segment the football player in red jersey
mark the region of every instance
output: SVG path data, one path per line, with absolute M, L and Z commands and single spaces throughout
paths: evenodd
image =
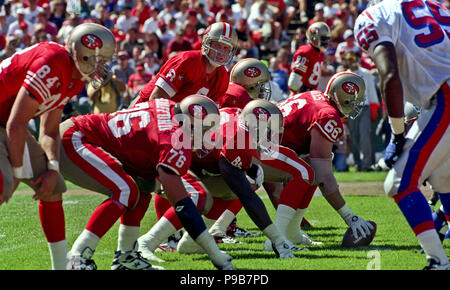
M 137 103 L 151 99 L 165 97 L 163 98 L 170 98 L 177 103 L 185 97 L 192 94 L 199 94 L 207 96 L 215 101 L 226 92 L 228 84 L 228 73 L 225 66 L 229 64 L 235 55 L 237 48 L 237 34 L 232 26 L 225 22 L 218 22 L 210 25 L 205 31 L 202 42 L 202 49 L 189 51 L 181 52 L 172 57 L 163 65 L 158 73 L 139 93 L 137 99 L 132 103 Z
M 276 135 L 282 130 L 282 118 L 281 111 L 273 104 L 264 100 L 253 100 L 246 105 L 242 111 L 238 108 L 225 108 L 220 110 L 220 128 L 212 133 L 211 140 L 213 144 L 195 152 L 189 172 L 182 176 L 183 183 L 195 201 L 199 210 L 203 212 L 206 218 L 216 220 L 235 200 L 239 199 L 253 221 L 258 227 L 270 240 L 273 244 L 273 251 L 281 258 L 288 258 L 293 257 L 292 251 L 293 246 L 288 243 L 282 234 L 272 222 L 262 201 L 256 194 L 247 179 L 245 171 L 251 170 L 253 157 L 258 154 L 262 141 L 261 135 L 255 138 L 255 131 L 263 131 L 267 128 L 272 128 L 273 131 L 267 130 L 267 134 Z M 153 253 L 160 243 L 181 228 L 181 224 L 177 221 L 173 208 L 168 208 L 155 226 L 146 234 L 139 238 L 139 249 L 146 258 L 153 260 L 159 260 Z M 180 252 L 191 252 L 183 248 L 183 241 L 189 239 L 183 237 L 180 242 Z M 254 115 L 254 120 L 260 120 L 256 126 L 248 120 Z M 264 116 L 266 121 L 262 121 L 261 116 Z
M 208 254 L 215 266 L 220 269 L 234 269 L 230 256 L 220 251 L 211 235 L 207 231 L 200 214 L 183 187 L 180 177 L 186 173 L 191 162 L 192 151 L 190 141 L 186 144 L 178 138 L 188 133 L 185 129 L 190 130 L 190 126 L 180 125 L 175 116 L 181 114 L 190 118 L 191 122 L 199 116 L 204 120 L 215 116 L 218 121 L 218 107 L 211 99 L 197 94 L 186 98 L 178 104 L 166 99 L 156 99 L 141 103 L 131 108 L 110 114 L 91 114 L 71 118 L 61 124 L 63 150 L 61 154 L 61 169 L 65 178 L 80 186 L 110 196 L 96 208 L 83 231 L 75 241 L 69 255 L 68 269 L 94 270 L 96 266 L 92 257 L 99 241 L 120 217 L 118 247 L 111 268 L 115 270 L 149 270 L 162 268 L 153 266 L 143 259 L 137 249 L 137 240 L 141 221 L 147 209 L 152 196 L 140 192 L 136 179 L 140 178 L 148 181 L 158 179 L 163 186 L 179 220 L 196 241 Z M 197 114 L 199 108 L 203 115 Z
M 350 72 L 342 72 L 334 75 L 328 83 L 325 92 L 315 90 L 295 95 L 288 99 L 278 104 L 285 118 L 284 133 L 281 144 L 293 150 L 300 156 L 306 156 L 305 159 L 315 171 L 315 180 L 328 203 L 336 210 L 352 230 L 355 237 L 361 236 L 366 236 L 373 227 L 369 222 L 354 214 L 346 204 L 339 190 L 339 186 L 332 172 L 332 145 L 343 135 L 343 125 L 340 117 L 354 118 L 358 115 L 365 100 L 364 96 L 365 86 L 363 79 L 357 75 Z
M 56 43 L 48 42 L 39 43 L 18 52 L 3 61 L 0 66 L 0 85 L 3 89 L 0 93 L 0 151 L 4 153 L 0 157 L 0 204 L 8 201 L 11 197 L 20 181 L 27 183 L 36 191 L 33 198 L 40 199 L 39 210 L 42 226 L 48 242 L 52 260 L 52 269 L 65 269 L 65 256 L 57 253 L 64 253 L 67 249 L 62 201 L 53 199 L 52 193 L 61 193 L 67 190 L 63 179 L 59 172 L 59 126 L 64 105 L 75 95 L 81 93 L 84 85 L 83 81 L 91 81 L 97 88 L 106 82 L 112 74 L 104 64 L 112 58 L 115 48 L 114 38 L 111 32 L 104 27 L 96 24 L 82 24 L 75 28 L 65 47 Z M 29 121 L 41 117 L 39 142 L 27 131 Z
M 316 22 L 308 27 L 306 34 L 309 44 L 301 45 L 296 51 L 293 56 L 292 65 L 292 69 L 288 79 L 288 85 L 291 95 L 311 90 L 317 89 L 321 75 L 322 67 L 324 60 L 324 53 L 327 48 L 331 38 L 331 34 L 330 29 L 325 22 Z

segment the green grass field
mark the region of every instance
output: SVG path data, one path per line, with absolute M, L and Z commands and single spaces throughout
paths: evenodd
M 315 196 L 305 217 L 314 225 L 304 230 L 315 240 L 323 243 L 323 245 L 309 246 L 309 251 L 296 252 L 294 259 L 276 259 L 274 253 L 261 251 L 265 237 L 247 238 L 239 238 L 240 244 L 222 244 L 218 246 L 233 256 L 233 263 L 237 269 L 244 270 L 361 270 L 371 269 L 392 270 L 417 270 L 423 268 L 426 263 L 424 255 L 419 253 L 421 249 L 413 233 L 392 199 L 385 196 L 346 195 L 345 199 L 352 210 L 366 219 L 375 221 L 378 226 L 377 235 L 370 246 L 356 249 L 344 249 L 340 247 L 341 240 L 347 226 L 322 196 Z M 38 270 L 51 268 L 47 245 L 40 225 L 38 211 L 38 202 L 33 200 L 26 186 L 21 185 L 9 203 L 0 207 L 0 270 Z M 64 196 L 64 205 L 66 220 L 66 232 L 69 248 L 82 230 L 94 208 L 106 198 L 99 194 L 69 194 Z M 183 255 L 176 253 L 159 253 L 158 256 L 167 261 L 159 264 L 169 270 L 210 270 L 214 268 L 206 255 Z M 117 243 L 117 233 L 119 222 L 101 240 L 94 257 L 99 269 L 109 270 Z M 351 173 L 338 173 L 337 177 L 340 182 L 348 182 L 365 180 L 382 181 L 386 173 Z M 155 211 L 152 203 L 142 223 L 141 232 L 146 232 L 155 222 Z M 248 230 L 258 232 L 258 230 L 242 209 L 238 216 L 238 225 Z M 271 216 L 274 217 L 275 211 L 266 194 L 260 193 Z M 444 244 L 449 257 L 448 239 Z M 77 189 L 75 185 L 68 183 L 69 189 Z

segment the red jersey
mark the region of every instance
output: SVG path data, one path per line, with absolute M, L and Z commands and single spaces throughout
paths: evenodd
M 323 53 L 319 50 L 315 49 L 312 45 L 303 45 L 298 48 L 294 54 L 292 61 L 292 65 L 291 69 L 295 72 L 302 76 L 302 83 L 312 90 L 317 89 L 321 75 L 322 65 L 324 61 L 324 57 Z
M 256 148 L 252 148 L 250 141 L 250 136 L 248 131 L 243 123 L 239 121 L 239 115 L 242 109 L 236 108 L 224 108 L 220 110 L 220 129 L 212 133 L 211 140 L 217 145 L 210 150 L 206 149 L 198 150 L 193 153 L 191 168 L 195 171 L 204 169 L 208 172 L 217 174 L 220 173 L 218 165 L 220 158 L 223 157 L 227 159 L 232 165 L 240 169 L 245 170 L 250 168 L 252 161 L 252 157 L 257 155 Z
M 332 104 L 328 98 L 320 91 L 315 90 L 295 95 L 277 105 L 282 111 L 284 118 L 284 132 L 281 145 L 288 147 L 293 150 L 298 154 L 309 154 L 311 138 L 311 129 L 316 128 L 321 132 L 324 137 L 333 143 L 342 136 L 344 131 L 342 121 L 338 111 Z
M 155 86 L 162 88 L 170 97 L 174 102 L 179 102 L 187 96 L 194 94 L 198 94 L 206 96 L 215 101 L 226 92 L 228 86 L 229 78 L 228 73 L 225 67 L 221 66 L 215 69 L 213 73 L 207 75 L 205 66 L 202 60 L 202 53 L 198 50 L 190 50 L 181 52 L 172 57 L 163 65 L 158 73 L 139 93 L 140 98 L 138 102 L 140 102 L 148 100 Z
M 81 80 L 76 80 L 72 79 L 72 71 L 75 65 L 65 48 L 60 44 L 49 42 L 42 42 L 22 50 L 1 62 L 0 69 L 0 125 L 6 125 L 8 119 L 13 105 L 20 88 L 24 87 L 40 104 L 38 111 L 34 114 L 35 119 L 44 113 L 56 109 L 62 109 L 73 96 L 82 92 L 84 84 Z
M 225 94 L 219 98 L 217 102 L 220 108 L 229 107 L 237 107 L 243 109 L 247 103 L 251 101 L 252 99 L 246 90 L 241 85 L 234 83 L 229 83 L 228 88 Z
M 190 148 L 181 148 L 179 141 L 171 136 L 182 130 L 178 123 L 173 119 L 175 102 L 165 99 L 157 99 L 138 104 L 134 107 L 109 114 L 91 114 L 73 117 L 72 120 L 80 131 L 85 135 L 86 141 L 98 145 L 118 159 L 123 165 L 127 173 L 150 179 L 157 177 L 157 168 L 162 165 L 170 169 L 179 175 L 185 174 L 190 166 L 192 152 Z

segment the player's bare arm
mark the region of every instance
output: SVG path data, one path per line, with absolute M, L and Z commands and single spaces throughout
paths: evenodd
M 396 53 L 393 44 L 389 42 L 381 42 L 374 50 L 374 61 L 378 69 L 381 81 L 380 84 L 383 98 L 384 98 L 387 105 L 387 111 L 389 116 L 396 118 L 403 118 L 403 94 L 401 82 L 399 74 Z
M 33 198 L 38 199 L 45 198 L 52 194 L 59 178 L 59 165 L 60 139 L 59 126 L 61 119 L 62 109 L 57 109 L 46 113 L 41 116 L 39 140 L 48 160 L 48 170 L 38 177 L 33 182 L 40 185 Z

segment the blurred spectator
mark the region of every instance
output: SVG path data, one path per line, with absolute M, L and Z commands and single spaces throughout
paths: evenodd
M 165 0 L 148 0 L 149 5 L 155 9 L 155 10 L 159 11 L 163 9 L 164 8 Z
M 1 8 L 1 13 L 4 13 L 5 17 L 5 23 L 6 27 L 10 27 L 8 26 L 13 22 L 17 20 L 17 17 L 11 13 L 11 2 L 6 2 Z
M 349 51 L 353 51 L 358 53 L 361 51 L 359 47 L 355 42 L 354 34 L 352 29 L 348 29 L 344 32 L 343 37 L 344 41 L 339 43 L 337 46 L 335 55 L 337 63 L 342 63 L 342 57 L 345 52 Z
M 0 11 L 0 34 L 5 40 L 5 45 L 6 43 L 6 36 L 8 31 L 9 25 L 6 24 L 6 16 L 3 6 Z M 1 49 L 2 49 L 5 47 L 3 46 Z
M 133 26 L 129 28 L 124 41 L 122 42 L 121 46 L 121 50 L 125 50 L 131 57 L 133 50 L 136 46 L 141 46 L 141 48 L 144 44 L 144 43 L 142 39 L 140 39 L 140 33 L 138 32 L 138 28 L 135 26 Z
M 284 49 L 280 49 L 277 53 L 276 58 L 280 61 L 279 68 L 279 69 L 283 70 L 289 75 L 291 71 L 291 54 L 289 51 L 289 50 Z
M 131 15 L 131 6 L 126 6 L 121 10 L 121 14 L 117 19 L 116 24 L 115 26 L 117 30 L 121 30 L 123 33 L 127 33 L 128 29 L 135 26 L 138 22 L 138 18 L 134 16 Z
M 21 30 L 25 28 L 27 29 L 28 34 L 32 35 L 34 32 L 33 24 L 27 20 L 26 21 L 25 9 L 23 8 L 18 8 L 16 12 L 17 18 L 17 20 L 11 23 L 8 29 L 7 35 L 10 36 L 15 36 L 17 31 Z
M 298 27 L 295 32 L 295 33 L 292 38 L 291 43 L 290 49 L 290 53 L 293 55 L 297 49 L 299 47 L 303 45 L 307 44 L 306 32 L 306 28 L 302 27 Z
M 200 2 L 197 2 L 194 6 L 195 9 L 197 13 L 197 18 L 201 24 L 202 23 L 204 26 L 208 26 L 209 25 L 208 20 L 210 18 L 214 19 L 215 15 L 211 12 L 206 9 L 204 3 Z
M 250 13 L 251 4 L 254 2 L 251 0 L 236 0 L 234 4 L 232 4 L 232 11 L 237 15 L 239 15 L 239 19 L 247 19 Z
M 71 13 L 67 16 L 67 20 L 65 20 L 62 26 L 59 30 L 57 36 L 58 39 L 60 43 L 66 43 L 66 41 L 74 27 L 80 24 L 82 22 L 81 21 L 77 14 L 73 13 Z
M 187 17 L 186 19 L 191 22 L 194 27 L 195 30 L 197 31 L 202 28 L 206 28 L 206 26 L 204 23 L 200 22 L 198 18 L 197 17 L 197 12 L 195 9 L 191 8 L 187 10 Z
M 37 25 L 41 25 L 44 29 L 45 33 L 46 33 L 51 37 L 50 40 L 53 41 L 57 42 L 57 36 L 58 30 L 57 26 L 53 22 L 49 22 L 47 18 L 47 13 L 44 11 L 40 11 L 37 15 L 37 22 L 34 26 L 35 33 L 38 30 L 36 29 Z
M 160 66 L 158 62 L 158 57 L 156 53 L 149 52 L 143 51 L 143 55 L 144 54 L 142 58 L 144 62 L 144 65 L 146 74 L 156 75 L 158 72 L 160 68 Z
M 141 27 L 145 22 L 151 15 L 151 10 L 152 8 L 146 2 L 146 0 L 135 0 L 136 5 L 133 7 L 131 11 L 131 15 L 138 18 L 138 22 Z
M 203 34 L 205 30 L 204 28 L 200 28 L 197 32 L 198 36 L 198 40 L 191 46 L 193 46 L 193 50 L 200 50 L 202 46 L 202 44 Z
M 137 46 L 133 47 L 131 56 L 128 61 L 129 66 L 135 69 L 136 71 L 135 67 L 137 66 L 137 64 L 142 62 L 143 56 L 144 47 L 142 46 Z
M 127 85 L 130 91 L 131 96 L 133 97 L 151 80 L 153 76 L 152 74 L 148 74 L 146 73 L 144 65 L 140 62 L 136 67 L 136 73 L 133 73 L 129 78 Z
M 338 64 L 336 61 L 335 54 L 336 50 L 333 46 L 329 46 L 326 51 L 325 54 L 325 61 L 322 67 L 322 71 L 321 75 L 317 89 L 321 91 L 325 91 L 327 86 L 328 82 L 331 78 L 336 72 L 337 70 Z
M 173 54 L 181 51 L 192 50 L 192 46 L 190 42 L 184 38 L 184 31 L 183 29 L 179 29 L 176 34 L 176 38 L 169 42 L 169 44 L 167 48 L 167 53 L 169 59 Z
M 336 24 L 340 22 L 346 26 L 348 28 L 353 28 L 354 24 L 355 19 L 356 20 L 350 12 L 349 4 L 344 1 L 344 2 L 339 4 L 339 10 L 336 15 L 337 17 L 334 24 L 336 25 Z
M 63 24 L 66 19 L 66 2 L 63 0 L 53 0 L 51 3 L 51 15 L 49 19 L 49 21 L 55 23 L 58 28 L 58 30 L 61 29 L 61 28 Z
M 11 56 L 16 52 L 18 47 L 22 44 L 22 40 L 20 37 L 14 36 L 7 36 L 6 39 L 6 44 L 5 48 L 1 51 L 0 59 L 1 61 Z
M 129 77 L 136 71 L 129 65 L 128 60 L 129 62 L 129 56 L 127 52 L 123 50 L 119 51 L 117 55 L 118 59 L 118 63 L 111 68 L 114 75 L 116 75 L 118 79 L 120 79 L 123 83 L 127 84 Z
M 241 17 L 240 13 L 237 13 L 233 12 L 232 7 L 233 6 L 229 3 L 228 3 L 224 5 L 223 9 L 222 9 L 217 13 L 215 18 L 216 20 L 216 22 L 220 22 L 221 16 L 222 18 L 224 14 L 226 16 L 227 22 L 235 28 L 238 22 L 241 18 Z
M 331 0 L 324 0 L 324 17 L 334 19 L 336 16 L 338 11 L 339 11 L 338 7 L 334 6 L 333 3 L 335 1 Z
M 33 36 L 31 38 L 31 45 L 41 42 L 50 41 L 52 41 L 52 36 L 45 31 L 45 27 L 41 24 L 40 25 L 39 23 L 35 25 L 35 32 Z
M 242 20 L 239 20 L 237 25 L 236 30 L 238 37 L 238 48 L 241 52 L 245 50 L 245 55 L 248 57 L 252 57 L 258 59 L 259 59 L 260 55 L 259 49 L 255 44 L 250 31 L 248 27 L 247 23 L 244 19 L 240 19 Z
M 319 2 L 320 3 L 315 4 L 314 8 L 315 14 L 313 18 L 308 21 L 308 27 L 312 24 L 316 22 L 323 22 L 327 23 L 328 26 L 331 27 L 333 26 L 333 20 L 330 18 L 326 18 L 324 15 L 324 10 L 325 6 L 324 4 Z
M 158 17 L 159 20 L 164 21 L 164 23 L 168 23 L 171 18 L 175 15 L 177 11 L 175 9 L 175 4 L 173 0 L 169 0 L 165 2 L 164 9 L 159 12 Z
M 281 34 L 281 24 L 273 19 L 273 14 L 272 10 L 268 8 L 267 0 L 258 0 L 253 6 L 247 21 L 250 30 L 254 33 L 261 35 L 261 44 L 269 44 L 269 42 L 272 42 L 272 49 L 279 50 L 279 42 Z
M 150 16 L 149 18 L 145 20 L 144 24 L 142 27 L 141 32 L 144 33 L 152 33 L 157 31 L 158 27 L 158 12 L 155 8 L 151 8 L 150 12 Z
M 176 13 L 173 16 L 173 18 L 175 18 L 177 27 L 181 27 L 184 24 L 187 19 L 187 15 L 189 7 L 189 0 L 182 0 L 180 4 L 178 9 L 176 9 Z
M 126 7 L 129 7 L 131 10 L 134 6 L 134 0 L 117 0 L 117 5 L 115 10 L 120 11 Z
M 43 11 L 43 8 L 37 5 L 37 0 L 26 0 L 27 8 L 25 8 L 25 19 L 29 22 L 33 24 L 37 24 L 38 20 L 37 17 L 38 13 Z
M 214 14 L 214 18 L 220 10 L 222 10 L 225 4 L 223 0 L 211 0 L 207 3 L 209 3 L 209 11 Z
M 280 66 L 280 60 L 276 57 L 275 56 L 270 58 L 269 66 L 268 69 L 271 75 L 273 81 L 278 84 L 279 88 L 283 91 L 284 95 L 288 93 L 288 87 L 287 85 L 288 75 L 285 70 L 280 69 L 279 64 Z
M 199 37 L 194 25 L 190 20 L 186 20 L 182 28 L 184 32 L 183 38 L 188 41 L 192 45 L 198 41 L 199 39 Z
M 359 66 L 360 60 L 359 54 L 352 51 L 346 51 L 342 57 L 344 70 L 345 69 L 352 72 L 360 76 L 364 79 L 366 89 L 365 94 L 366 98 L 365 103 L 359 115 L 354 119 L 348 119 L 348 123 L 351 142 L 351 150 L 356 166 L 357 171 L 372 171 L 372 165 L 375 165 L 375 134 L 371 123 L 375 121 L 379 116 L 380 103 L 378 97 L 375 79 L 373 75 L 367 70 Z
M 162 20 L 159 20 L 158 24 L 158 28 L 156 32 L 157 35 L 159 39 L 165 47 L 168 47 L 169 42 L 175 38 L 175 34 L 168 30 L 167 24 Z
M 145 42 L 144 47 L 147 52 L 149 52 L 157 54 L 158 59 L 161 60 L 163 59 L 165 52 L 165 47 L 164 45 L 159 38 L 156 32 L 152 33 L 149 33 L 145 34 Z
M 126 107 L 130 102 L 130 98 L 128 94 L 126 85 L 119 79 L 114 75 L 113 75 L 110 81 L 104 86 L 98 89 L 94 89 L 90 83 L 87 86 L 87 95 L 90 101 L 92 109 L 91 108 L 92 113 L 96 114 L 101 113 L 110 113 L 115 112 L 122 107 Z
M 100 24 L 108 28 L 108 29 L 113 30 L 115 24 L 113 20 L 110 17 L 110 13 L 108 10 L 106 5 L 101 5 L 99 9 L 100 13 L 100 20 L 99 24 Z

